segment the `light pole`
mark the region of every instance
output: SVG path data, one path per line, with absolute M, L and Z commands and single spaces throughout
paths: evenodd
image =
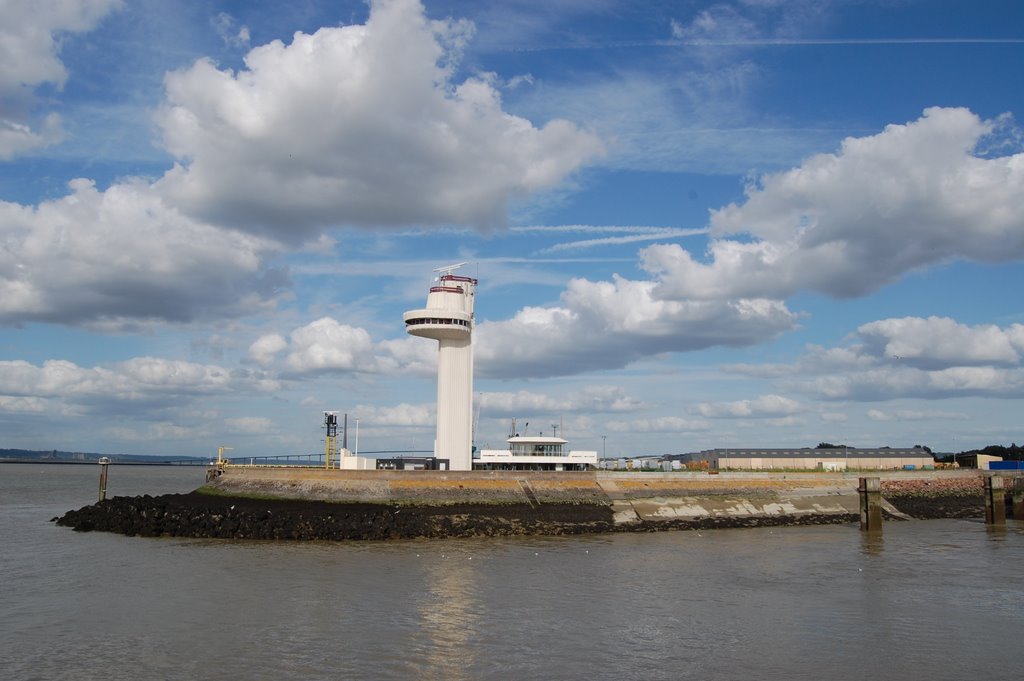
M 358 456 L 359 452 L 359 418 L 355 418 L 355 456 L 359 457 Z
M 602 435 L 602 459 L 606 459 L 606 440 L 607 436 L 606 435 Z

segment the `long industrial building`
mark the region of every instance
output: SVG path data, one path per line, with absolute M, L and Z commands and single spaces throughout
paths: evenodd
M 760 448 L 724 448 L 705 450 L 690 456 L 695 460 L 707 461 L 711 469 L 724 470 L 762 470 L 783 469 L 806 470 L 844 470 L 848 469 L 871 470 L 921 469 L 934 465 L 934 458 L 927 450 L 919 448 L 884 448 L 856 448 L 784 449 Z

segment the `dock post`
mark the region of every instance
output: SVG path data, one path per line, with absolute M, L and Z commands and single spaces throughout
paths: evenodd
M 989 475 L 984 478 L 984 496 L 986 523 L 988 525 L 1005 525 L 1006 518 L 1005 505 L 1005 495 L 1003 487 L 1003 478 L 999 476 Z
M 1013 519 L 1024 520 L 1024 477 L 1013 477 L 1010 494 L 1012 499 L 1011 511 Z
M 860 530 L 873 532 L 882 530 L 882 514 L 881 499 L 880 478 L 874 478 L 860 477 L 858 490 L 860 502 Z
M 108 457 L 101 457 L 98 462 L 101 467 L 99 483 L 99 500 L 100 502 L 104 501 L 106 497 L 106 493 L 108 474 L 108 467 L 110 460 Z

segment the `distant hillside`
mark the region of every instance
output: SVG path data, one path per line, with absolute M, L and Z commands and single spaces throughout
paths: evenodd
M 209 457 L 181 456 L 164 456 L 121 454 L 107 454 L 88 452 L 72 452 L 56 450 L 45 450 L 5 449 L 0 447 L 0 461 L 14 461 L 52 463 L 96 463 L 101 457 L 106 456 L 114 463 L 157 463 L 173 461 L 206 461 Z

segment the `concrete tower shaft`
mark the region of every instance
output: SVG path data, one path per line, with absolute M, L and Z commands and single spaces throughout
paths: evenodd
M 403 317 L 409 335 L 433 339 L 439 341 L 437 392 L 437 427 L 435 443 L 435 456 L 448 459 L 451 470 L 472 470 L 472 410 L 473 364 L 472 339 L 476 279 L 454 275 L 449 268 L 441 268 L 444 273 L 429 290 L 426 308 L 406 312 Z

